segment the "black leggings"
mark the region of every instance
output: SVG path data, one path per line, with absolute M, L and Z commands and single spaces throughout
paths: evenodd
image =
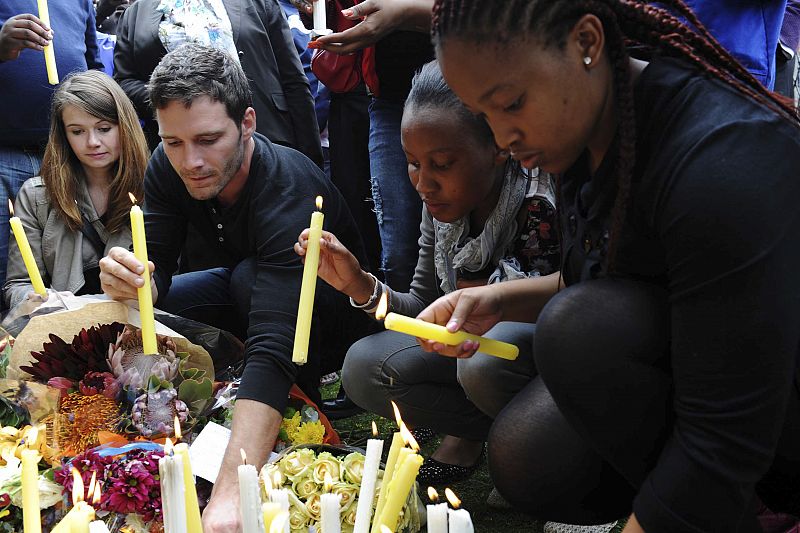
M 489 435 L 489 465 L 497 490 L 516 507 L 541 519 L 580 524 L 604 523 L 629 515 L 636 492 L 655 465 L 673 425 L 672 397 L 673 391 L 669 354 L 670 322 L 667 295 L 663 289 L 650 285 L 620 280 L 599 280 L 575 285 L 560 292 L 544 309 L 538 320 L 534 342 L 535 363 L 540 375 L 518 394 L 496 418 Z M 797 444 L 798 431 L 786 430 L 780 447 Z M 797 407 L 797 393 L 793 390 L 790 409 Z

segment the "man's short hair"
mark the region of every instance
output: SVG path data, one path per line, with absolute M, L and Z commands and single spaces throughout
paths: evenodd
M 196 98 L 206 96 L 225 105 L 229 117 L 240 127 L 246 110 L 252 106 L 252 93 L 246 76 L 239 63 L 224 51 L 193 43 L 186 43 L 164 56 L 151 75 L 148 86 L 150 102 L 155 110 L 164 108 L 172 101 L 180 101 L 188 108 Z

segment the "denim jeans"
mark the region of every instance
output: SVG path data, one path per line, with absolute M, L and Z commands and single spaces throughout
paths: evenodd
M 406 158 L 401 145 L 401 122 L 404 103 L 376 98 L 371 101 L 369 110 L 370 118 L 369 148 L 372 191 L 382 246 L 381 265 L 387 284 L 397 291 L 406 292 L 410 285 L 418 255 L 418 244 L 422 205 L 419 196 L 411 184 L 408 174 Z
M 251 257 L 242 261 L 234 268 L 217 268 L 174 275 L 167 296 L 158 300 L 157 307 L 167 312 L 230 331 L 246 342 L 252 291 L 255 282 L 257 267 L 256 259 Z M 374 331 L 376 323 L 364 312 L 351 306 L 345 296 L 324 283 L 319 282 L 316 291 L 314 319 L 312 325 L 310 344 L 310 356 L 307 364 L 300 367 L 296 380 L 297 385 L 315 402 L 321 401 L 318 389 L 320 375 L 339 369 L 347 349 L 353 342 Z
M 0 146 L 0 178 L 2 182 L 2 196 L 0 196 L 0 279 L 5 280 L 8 253 L 9 221 L 8 199 L 14 200 L 23 183 L 29 178 L 39 174 L 43 154 L 40 150 L 32 148 L 24 148 L 5 146 Z

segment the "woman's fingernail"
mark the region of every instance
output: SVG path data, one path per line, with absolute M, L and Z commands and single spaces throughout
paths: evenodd
M 322 44 L 316 41 L 309 41 L 308 45 L 307 43 L 307 48 L 312 49 L 320 49 Z
M 346 17 L 352 17 L 353 15 L 353 10 L 349 8 L 341 11 L 342 14 Z
M 446 328 L 451 331 L 453 331 L 457 330 L 458 324 L 457 320 L 452 320 L 447 323 Z

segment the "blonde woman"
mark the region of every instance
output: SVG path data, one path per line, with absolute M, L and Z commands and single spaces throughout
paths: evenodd
M 75 74 L 66 79 L 54 94 L 49 138 L 39 176 L 27 180 L 19 192 L 14 205 L 16 215 L 20 217 L 45 284 L 55 290 L 83 294 L 101 293 L 98 262 L 112 246 L 129 247 L 131 240 L 129 213 L 131 202 L 127 193 L 143 198 L 143 178 L 149 155 L 145 139 L 132 104 L 117 83 L 101 71 L 88 71 Z M 32 287 L 15 240 L 10 239 L 8 271 L 3 290 L 5 305 L 13 307 L 32 295 Z

